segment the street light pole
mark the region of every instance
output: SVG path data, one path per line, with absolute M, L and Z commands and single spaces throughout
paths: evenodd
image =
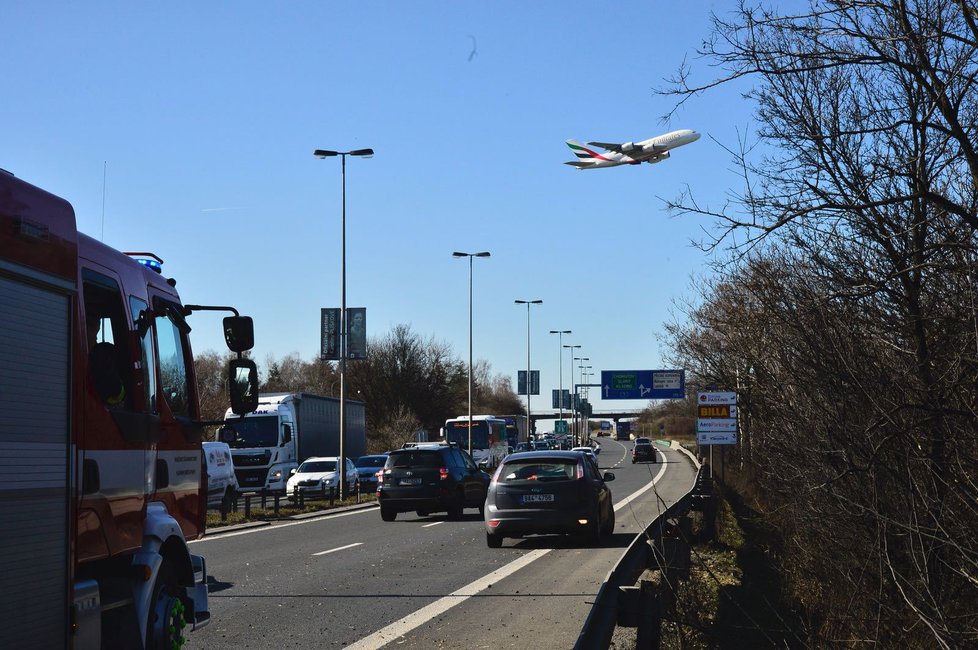
M 345 372 L 348 338 L 346 306 L 346 223 L 345 172 L 346 156 L 353 156 L 372 157 L 374 153 L 373 149 L 368 148 L 343 152 L 331 150 L 315 150 L 314 155 L 319 158 L 341 156 L 342 209 L 341 214 L 341 298 L 340 325 L 339 366 L 340 381 L 339 436 L 339 460 L 338 464 L 339 484 L 339 495 L 341 500 L 346 498 L 347 488 L 345 445 L 347 425 L 346 418 L 346 391 Z
M 472 416 L 473 372 L 473 257 L 490 257 L 490 252 L 485 251 L 476 253 L 469 253 L 454 251 L 453 258 L 468 257 L 470 262 L 469 285 L 469 358 L 468 381 L 468 452 L 471 457 L 472 453 L 472 431 L 473 423 Z M 446 428 L 446 442 L 449 442 L 447 438 L 448 432 Z
M 542 299 L 530 300 L 524 300 L 516 299 L 514 304 L 525 304 L 527 309 L 527 360 L 526 383 L 527 409 L 527 422 L 528 434 L 532 435 L 533 431 L 530 402 L 531 398 L 531 375 L 530 352 L 530 305 L 538 305 L 543 303 Z
M 584 444 L 584 427 L 585 429 L 587 419 L 583 412 L 583 409 L 581 409 L 578 416 L 576 416 L 576 420 L 579 424 L 578 428 L 579 442 L 580 446 Z M 589 361 L 590 359 L 586 357 L 573 357 L 573 360 L 578 361 Z M 583 373 L 582 371 L 581 380 L 581 384 L 583 384 Z M 570 370 L 573 377 L 573 369 Z M 580 405 L 580 394 L 578 401 Z M 582 389 L 582 386 L 578 387 Z
M 559 369 L 558 375 L 559 387 L 558 397 L 559 415 L 559 421 L 563 420 L 562 380 L 562 335 L 573 333 L 569 330 L 550 330 L 549 334 L 558 334 L 558 347 Z
M 574 349 L 580 349 L 582 345 L 562 345 L 562 347 L 570 350 L 570 357 L 573 359 Z M 572 360 L 569 364 L 570 377 L 569 378 L 569 389 L 573 387 L 573 362 Z M 572 407 L 571 415 L 572 421 L 576 423 L 576 414 Z M 576 447 L 577 435 L 576 429 L 573 433 L 575 438 L 575 445 Z

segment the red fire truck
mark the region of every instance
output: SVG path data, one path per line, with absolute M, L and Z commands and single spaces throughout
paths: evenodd
M 200 446 L 205 423 L 200 420 L 195 373 L 185 317 L 200 309 L 227 309 L 235 314 L 224 319 L 225 339 L 238 356 L 229 366 L 229 393 L 235 412 L 246 413 L 258 406 L 256 364 L 240 355 L 253 344 L 252 320 L 230 308 L 184 305 L 153 254 L 124 254 L 78 232 L 70 203 L 0 170 L 0 586 L 0 612 L 8 613 L 0 646 L 14 648 L 179 648 L 187 632 L 209 623 L 205 559 L 190 553 L 187 542 L 204 533 L 207 491 Z

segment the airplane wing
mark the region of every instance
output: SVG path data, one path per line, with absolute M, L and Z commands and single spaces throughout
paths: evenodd
M 664 147 L 655 145 L 650 149 L 648 149 L 643 152 L 641 147 L 635 147 L 633 143 L 627 143 L 623 144 L 617 143 L 595 142 L 588 142 L 589 145 L 598 147 L 621 154 L 632 156 L 635 151 L 649 155 L 653 155 Z
M 569 165 L 570 165 L 575 167 L 579 169 L 583 169 L 592 166 L 593 163 L 577 161 L 572 161 L 568 162 L 563 163 Z
M 624 153 L 622 149 L 622 145 L 619 143 L 590 142 L 589 142 L 587 143 L 592 146 L 596 146 L 607 150 L 612 151 L 619 153 Z

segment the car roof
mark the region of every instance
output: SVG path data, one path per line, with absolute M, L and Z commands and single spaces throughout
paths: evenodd
M 305 459 L 302 463 L 313 461 L 337 461 L 339 457 L 335 456 L 331 456 L 327 457 L 310 457 Z

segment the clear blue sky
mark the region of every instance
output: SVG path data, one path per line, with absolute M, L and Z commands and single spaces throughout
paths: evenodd
M 474 260 L 474 355 L 513 380 L 526 365 L 527 310 L 514 299 L 543 299 L 531 312 L 531 366 L 541 371 L 542 394 L 531 402 L 534 411 L 550 407 L 550 390 L 558 387 L 558 339 L 550 329 L 573 329 L 563 343 L 581 345 L 594 370 L 664 368 L 658 335 L 675 302 L 690 295 L 690 278 L 704 271 L 709 258 L 689 245 L 708 223 L 695 218 L 669 218 L 659 197 L 675 198 L 687 183 L 702 202 L 718 206 L 739 185 L 727 155 L 710 137 L 732 147 L 738 129 L 750 128 L 751 107 L 731 88 L 689 101 L 669 124 L 660 121 L 672 104 L 651 92 L 687 58 L 701 80 L 712 73 L 693 51 L 708 34 L 708 12 L 729 10 L 724 2 L 223 2 L 4 2 L 0 55 L 4 70 L 4 101 L 0 103 L 0 167 L 71 201 L 81 230 L 119 249 L 155 251 L 186 302 L 233 305 L 256 319 L 256 360 L 296 353 L 309 360 L 319 352 L 319 308 L 340 305 L 340 159 L 316 160 L 313 149 L 375 148 L 373 159 L 347 159 L 347 305 L 367 308 L 369 336 L 386 335 L 396 323 L 449 344 L 462 360 L 468 357 L 468 260 L 452 258 L 452 251 L 491 251 L 492 258 Z M 637 141 L 677 128 L 695 128 L 705 136 L 661 164 L 582 171 L 561 164 L 574 158 L 563 140 Z M 195 351 L 224 350 L 217 316 L 193 316 Z M 645 407 L 646 401 L 604 403 L 592 398 L 595 407 Z M 569 355 L 563 353 L 564 386 L 569 383 Z

